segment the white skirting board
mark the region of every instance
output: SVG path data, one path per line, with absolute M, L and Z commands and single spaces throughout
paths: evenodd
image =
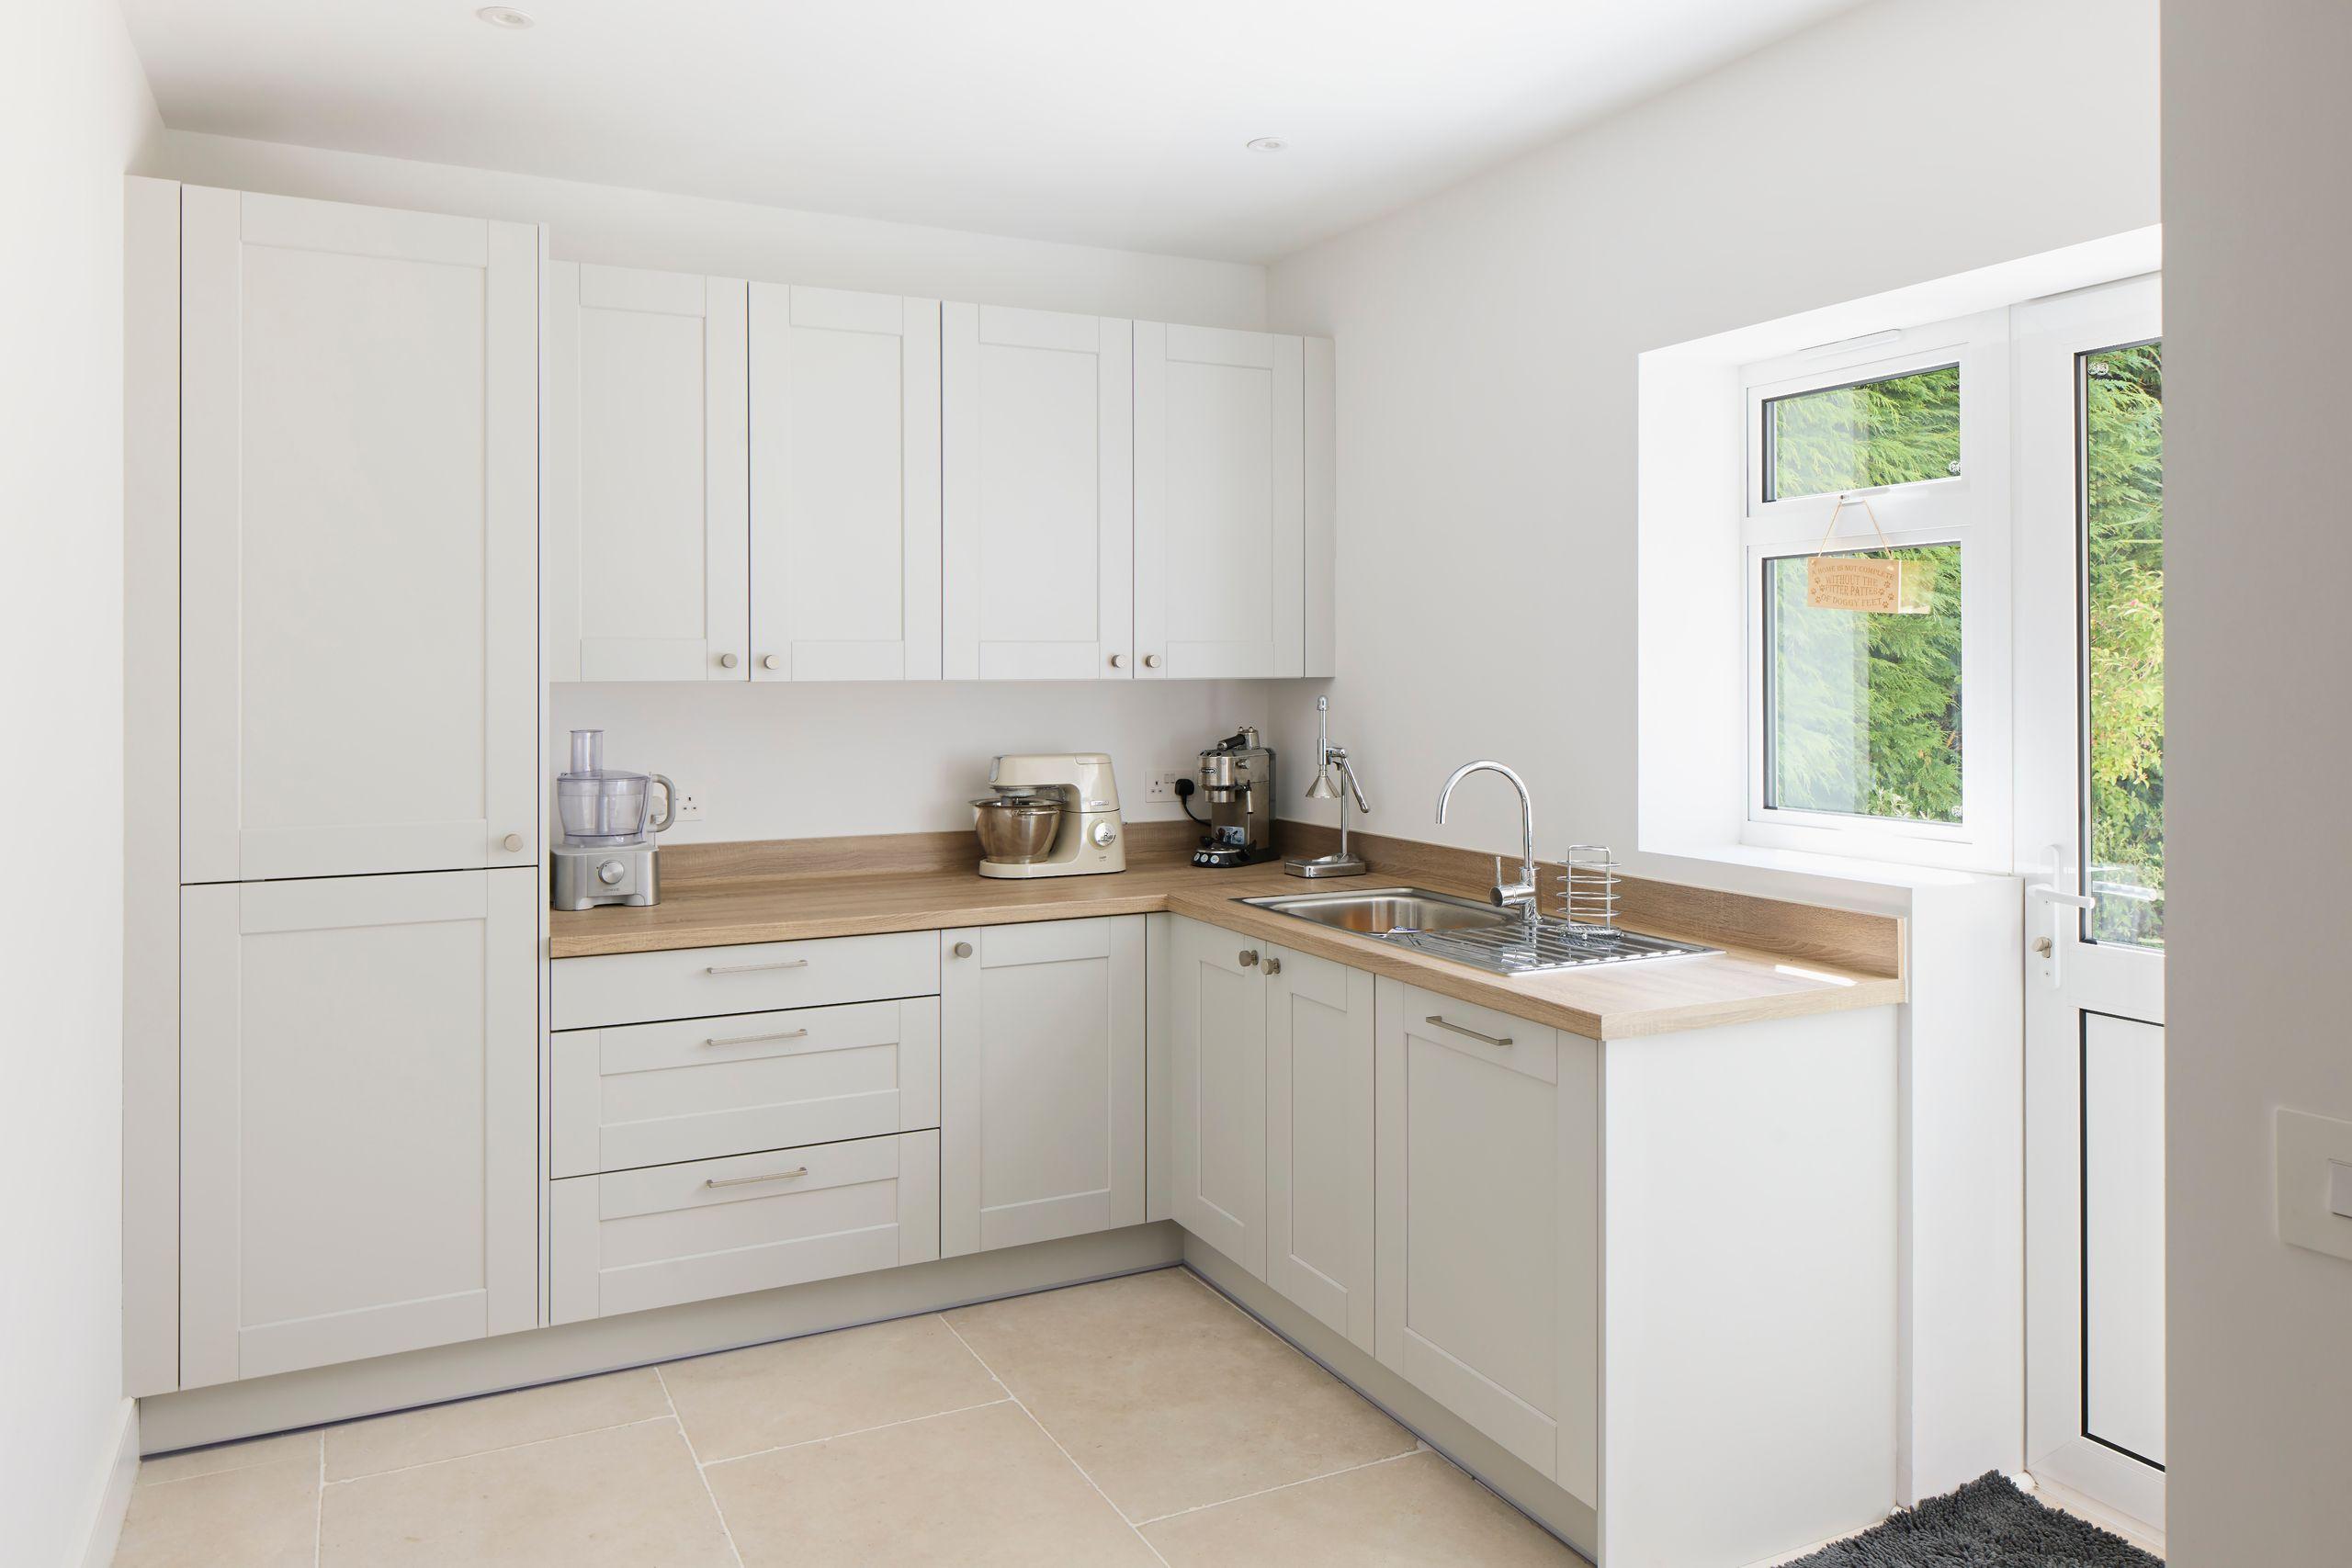
M 138 1403 L 141 1451 L 151 1454 L 343 1420 L 797 1337 L 1168 1266 L 1182 1258 L 1182 1234 L 1164 1222 L 620 1316 L 595 1319 L 365 1360 L 153 1396 Z
M 111 1568 L 135 1483 L 141 1456 L 139 1407 L 134 1400 L 122 1400 L 117 1440 L 109 1453 L 104 1475 L 98 1479 L 82 1559 L 82 1568 Z

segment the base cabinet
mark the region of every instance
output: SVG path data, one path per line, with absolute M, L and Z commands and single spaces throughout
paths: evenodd
M 1145 1202 L 1145 917 L 1126 916 L 941 931 L 941 1255 L 954 1256 L 1097 1232 L 1143 1222 Z
M 1309 955 L 1274 948 L 1265 957 L 1266 1283 L 1368 1352 L 1374 1349 L 1374 978 L 1367 973 Z
M 533 868 L 190 886 L 183 890 L 181 1383 L 191 1388 L 529 1328 L 537 1319 L 534 957 L 539 883 Z
M 1169 1169 L 1170 1218 L 1261 1280 L 1266 1277 L 1265 1212 L 1265 995 L 1259 944 L 1230 931 L 1180 918 L 1170 923 L 1167 1008 L 1170 1047 Z

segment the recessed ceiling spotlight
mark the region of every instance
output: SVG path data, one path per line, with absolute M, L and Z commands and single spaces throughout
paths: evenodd
M 1245 143 L 1246 150 L 1264 153 L 1273 153 L 1286 150 L 1289 144 L 1286 140 L 1277 137 L 1261 137 L 1251 140 Z
M 475 14 L 480 20 L 494 28 L 510 30 L 529 29 L 535 23 L 535 19 L 530 14 L 514 7 L 503 6 L 486 6 L 476 10 Z

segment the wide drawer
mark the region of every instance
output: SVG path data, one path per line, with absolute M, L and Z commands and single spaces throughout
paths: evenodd
M 551 964 L 551 1028 L 566 1030 L 937 994 L 939 972 L 938 935 L 934 931 L 560 959 Z
M 560 1032 L 550 1037 L 550 1177 L 561 1178 L 937 1127 L 939 1119 L 939 998 L 915 998 Z
M 924 1131 L 734 1157 L 551 1181 L 548 1248 L 552 1322 L 579 1321 L 932 1260 L 938 1257 L 938 1133 Z

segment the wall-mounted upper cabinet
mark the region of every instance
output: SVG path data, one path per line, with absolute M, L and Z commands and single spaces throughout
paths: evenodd
M 944 674 L 950 680 L 1124 679 L 1132 673 L 1133 533 L 1132 322 L 1125 320 L 950 303 L 944 308 Z
M 585 681 L 744 680 L 750 670 L 749 514 L 747 448 L 747 285 L 741 280 L 560 263 L 550 268 L 548 310 L 544 509 L 549 520 L 547 611 L 550 679 Z
M 181 193 L 181 880 L 199 883 L 534 864 L 537 845 L 537 487 L 538 233 L 531 226 L 190 187 Z
M 752 679 L 816 681 L 937 679 L 941 672 L 940 484 L 940 303 L 936 300 L 755 283 L 750 287 Z

